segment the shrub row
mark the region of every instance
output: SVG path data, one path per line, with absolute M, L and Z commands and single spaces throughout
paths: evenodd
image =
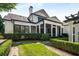
M 68 34 L 66 33 L 62 33 L 63 38 L 64 37 L 68 37 Z
M 22 40 L 24 39 L 27 40 L 25 39 L 32 40 L 48 40 L 49 39 L 49 35 L 48 34 L 44 34 L 34 33 L 31 33 L 27 34 L 4 34 L 4 37 L 8 39 L 18 40 Z
M 63 40 L 68 41 L 68 37 L 53 37 L 55 38 L 51 38 L 54 39 Z
M 79 55 L 79 43 L 75 42 L 74 43 L 72 42 L 62 40 L 54 39 L 49 40 L 52 42 L 53 46 L 61 49 L 75 54 Z
M 4 39 L 4 37 L 2 33 L 0 33 L 0 39 Z
M 7 56 L 9 54 L 10 48 L 12 44 L 12 40 L 7 40 L 2 44 L 0 46 L 0 56 Z

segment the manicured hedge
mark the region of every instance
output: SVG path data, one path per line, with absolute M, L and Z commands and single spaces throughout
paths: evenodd
M 4 37 L 8 39 L 19 40 L 24 40 L 22 39 L 27 40 L 25 39 L 30 40 L 48 40 L 49 39 L 49 35 L 47 34 L 42 34 L 36 33 L 32 33 L 24 34 L 21 33 L 17 34 L 4 34 Z
M 79 43 L 75 42 L 74 43 L 72 42 L 62 40 L 54 39 L 49 40 L 52 42 L 53 46 L 61 49 L 75 54 L 79 55 Z
M 4 37 L 2 33 L 0 33 L 0 39 L 4 39 Z
M 48 38 L 50 38 L 48 34 L 41 34 L 41 38 L 40 39 L 45 41 L 48 40 L 50 39 Z
M 62 40 L 68 41 L 68 37 L 54 37 L 51 39 L 55 39 Z
M 7 56 L 9 54 L 10 48 L 12 44 L 12 40 L 7 40 L 7 41 L 0 45 L 0 56 Z

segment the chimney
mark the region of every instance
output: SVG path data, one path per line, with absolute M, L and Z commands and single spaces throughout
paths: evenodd
M 33 11 L 33 7 L 31 5 L 29 8 L 29 13 L 30 15 Z

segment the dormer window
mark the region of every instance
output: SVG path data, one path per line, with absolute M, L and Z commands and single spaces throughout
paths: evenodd
M 39 21 L 43 20 L 43 17 L 39 16 L 38 18 L 38 22 Z

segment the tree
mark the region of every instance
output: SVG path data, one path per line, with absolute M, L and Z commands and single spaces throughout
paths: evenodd
M 0 3 L 0 12 L 11 11 L 13 9 L 15 9 L 16 5 L 16 3 Z M 4 27 L 3 20 L 0 14 L 0 32 L 3 33 L 4 31 Z
M 3 20 L 0 14 L 0 33 L 3 33 L 4 31 L 4 27 Z
M 0 12 L 7 11 L 11 11 L 13 8 L 14 10 L 17 4 L 15 3 L 0 3 Z

